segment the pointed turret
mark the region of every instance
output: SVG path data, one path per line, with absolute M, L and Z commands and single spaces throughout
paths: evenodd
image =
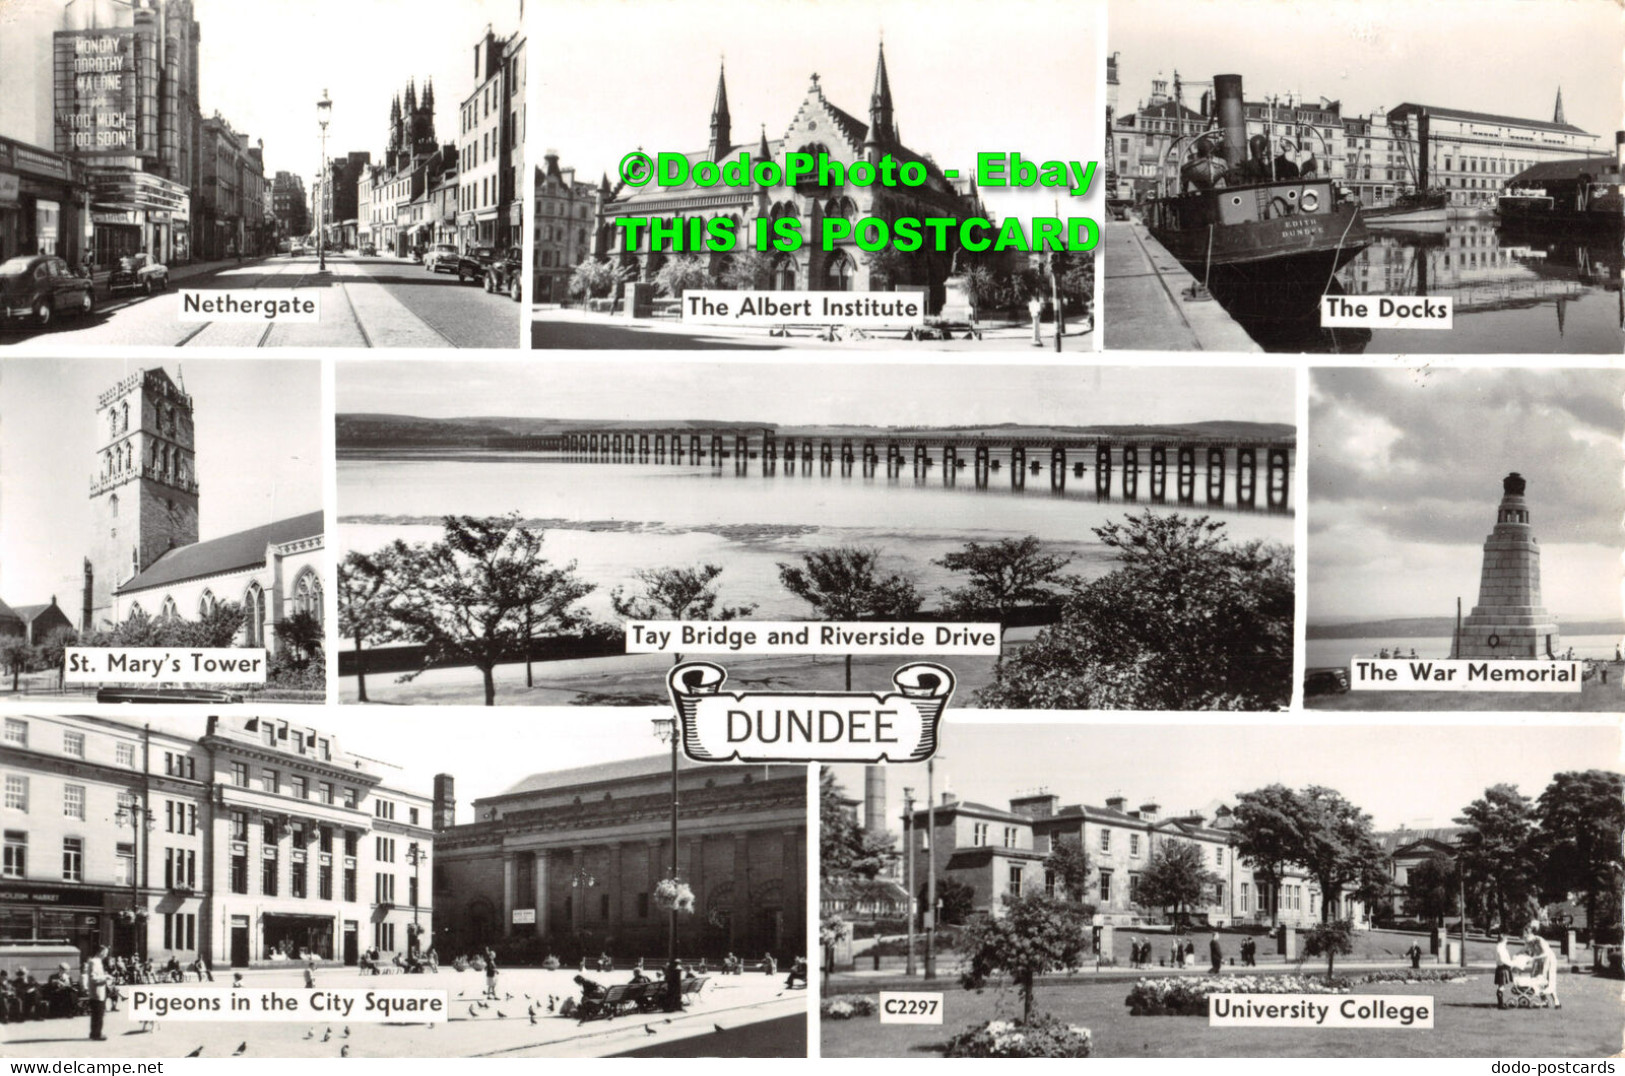
M 434 107 L 434 94 L 432 76 L 427 82 L 422 101 L 421 106 L 424 110 L 432 114 Z
M 870 124 L 869 141 L 874 142 L 895 142 L 893 102 L 884 56 L 884 46 L 882 41 L 879 51 L 870 106 Z
M 755 151 L 754 161 L 770 161 L 772 157 L 771 149 L 765 133 L 765 124 L 762 124 L 758 145 Z M 766 186 L 759 183 L 758 186 Z
M 1561 125 L 1566 124 L 1561 87 L 1559 87 L 1557 91 L 1554 113 L 1553 123 Z
M 613 190 L 607 176 L 607 172 L 601 174 L 601 181 L 599 186 L 599 190 L 606 200 L 611 196 Z
M 731 145 L 731 121 L 725 83 L 725 65 L 719 67 L 719 75 L 710 126 L 709 158 L 714 161 L 719 160 L 726 155 Z
M 415 79 L 409 79 L 404 104 L 404 112 L 409 117 L 415 114 L 418 108 L 415 87 Z

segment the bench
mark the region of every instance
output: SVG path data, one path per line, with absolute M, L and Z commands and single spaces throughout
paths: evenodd
M 653 1012 L 663 1009 L 667 991 L 664 983 L 656 980 L 640 983 L 618 984 L 606 988 L 601 996 L 581 999 L 575 1011 L 580 1023 L 595 1019 L 611 1019 L 629 1012 Z
M 841 326 L 831 323 L 825 324 L 821 323 L 805 324 L 792 323 L 788 324 L 777 324 L 769 328 L 769 336 L 789 338 L 803 331 L 827 342 L 837 342 L 842 339 Z

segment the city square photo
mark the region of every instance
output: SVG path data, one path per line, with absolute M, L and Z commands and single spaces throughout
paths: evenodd
M 483 714 L 449 736 L 447 716 L 400 713 L 387 722 L 352 714 L 114 717 L 7 713 L 0 758 L 5 790 L 4 876 L 0 884 L 0 1047 L 9 1057 L 180 1058 L 807 1056 L 807 767 L 692 763 L 677 753 L 670 718 L 604 714 L 590 724 L 554 720 L 543 749 L 534 716 Z M 366 1008 L 386 997 L 422 1005 L 379 1019 Z M 167 999 L 170 1011 L 154 1018 L 154 996 Z M 525 747 L 493 754 L 493 742 Z M 210 1014 L 211 998 L 232 1006 Z
M 1105 346 L 1112 349 L 1362 353 L 1619 354 L 1625 346 L 1620 294 L 1625 145 L 1619 88 L 1625 78 L 1625 23 L 1608 0 L 1431 0 L 1423 5 L 1361 0 L 1339 5 L 1336 17 L 1303 0 L 1117 0 L 1109 5 L 1105 168 L 1109 216 L 1103 286 Z M 1290 32 L 1287 48 L 1261 27 Z
M 0 342 L 50 347 L 112 346 L 513 348 L 519 346 L 524 247 L 526 62 L 523 0 L 456 0 L 436 6 L 432 33 L 379 0 L 7 0 L 4 25 L 6 60 L 0 67 Z
M 823 767 L 820 791 L 821 1045 L 822 1057 L 1607 1057 L 1619 1050 L 1621 842 L 1625 820 L 1618 723 L 1561 726 L 1038 724 L 969 721 L 964 714 L 943 723 L 938 753 L 929 764 Z M 900 999 L 935 998 L 934 1019 L 896 1019 Z
M 540 160 L 535 163 L 535 269 L 531 337 L 533 348 L 810 349 L 1094 350 L 1094 267 L 1101 201 L 1096 76 L 1102 3 L 1020 0 L 1002 5 L 992 24 L 981 9 L 896 1 L 726 0 L 698 19 L 685 4 L 622 0 L 609 20 L 600 4 L 571 0 L 549 8 L 557 30 L 578 45 L 554 58 L 538 75 Z M 663 54 L 669 62 L 624 67 L 607 93 L 596 58 L 608 54 Z
M 1324 709 L 1622 711 L 1621 524 L 1625 505 L 1619 481 L 1625 376 L 1613 369 L 1377 369 L 1325 367 L 1310 371 L 1310 433 L 1305 706 Z M 1390 659 L 1401 690 L 1372 690 L 1369 659 Z M 1430 666 L 1441 659 L 1467 663 L 1450 679 Z
M 888 690 L 899 664 L 939 653 L 956 678 L 954 706 L 1057 709 L 1279 709 L 1291 701 L 1296 377 L 1291 369 L 926 365 L 776 365 L 770 374 L 729 362 L 412 363 L 342 362 L 337 369 L 339 697 L 348 702 L 528 705 L 664 705 L 673 658 L 707 654 L 725 665 L 733 689 Z M 792 634 L 806 625 L 924 624 L 921 633 L 884 649 L 796 646 L 740 654 L 723 636 L 767 624 Z M 640 650 L 628 627 L 651 621 L 705 622 L 714 637 L 708 644 Z M 975 652 L 935 650 L 941 632 L 974 626 L 987 644 Z
M 33 696 L 156 702 L 167 691 L 191 692 L 192 702 L 269 701 L 320 703 L 326 700 L 327 561 L 323 499 L 321 368 L 317 360 L 194 360 L 185 364 L 143 364 L 127 360 L 7 358 L 0 386 L 0 661 L 0 698 L 16 701 Z M 264 682 L 156 682 L 145 676 L 108 676 L 97 685 L 74 681 L 71 648 L 264 649 Z

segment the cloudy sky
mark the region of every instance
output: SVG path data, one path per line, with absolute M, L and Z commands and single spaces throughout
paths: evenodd
M 1133 808 L 1155 799 L 1165 815 L 1232 804 L 1236 795 L 1277 781 L 1297 789 L 1313 783 L 1335 788 L 1373 817 L 1376 828 L 1444 826 L 1493 782 L 1514 783 L 1525 796 L 1537 797 L 1558 771 L 1594 768 L 1619 769 L 1621 737 L 1618 728 L 1481 726 L 1470 728 L 1416 725 L 1405 727 L 1405 751 L 1395 751 L 1392 726 L 1255 726 L 970 724 L 946 721 L 934 779 L 937 792 L 950 788 L 959 798 L 1007 809 L 1010 798 L 1044 789 L 1059 796 L 1062 804 L 1103 805 L 1106 798 L 1121 793 Z M 927 783 L 924 765 L 887 767 L 887 816 L 893 833 L 900 829 L 904 785 L 913 787 L 915 802 L 923 806 Z M 864 785 L 861 766 L 836 766 L 836 775 L 849 797 L 862 798 Z
M 1309 620 L 1453 615 L 1458 594 L 1469 611 L 1476 600 L 1484 540 L 1493 527 L 1504 474 L 1515 470 L 1525 477 L 1532 525 L 1542 549 L 1541 570 L 1545 607 L 1560 617 L 1618 617 L 1621 612 L 1621 443 L 1625 428 L 1625 372 L 1600 370 L 1324 368 L 1311 372 L 1309 435 Z
M 969 176 L 978 152 L 1019 151 L 1026 159 L 1098 160 L 1102 143 L 1097 70 L 1102 3 L 1097 0 L 1001 0 L 1000 4 L 944 4 L 923 0 L 712 0 L 703 6 L 659 0 L 556 0 L 546 8 L 551 32 L 571 46 L 550 51 L 545 63 L 532 66 L 540 86 L 532 146 L 556 148 L 562 164 L 595 183 L 630 151 L 690 151 L 706 147 L 720 59 L 725 54 L 733 141 L 755 145 L 764 124 L 769 141 L 782 138 L 807 94 L 811 74 L 818 73 L 827 100 L 867 124 L 878 46 L 883 33 L 897 125 L 907 146 Z M 1025 197 L 988 189 L 982 195 L 996 215 L 1053 215 L 1053 195 Z M 663 61 L 604 68 L 608 57 L 660 56 Z
M 1613 132 L 1621 126 L 1620 84 L 1625 77 L 1625 25 L 1617 0 L 1343 0 L 1333 6 L 1304 0 L 1111 0 L 1107 52 L 1119 53 L 1120 107 L 1125 112 L 1150 95 L 1152 79 L 1180 74 L 1187 84 L 1186 104 L 1197 108 L 1203 86 L 1193 85 L 1221 73 L 1241 73 L 1249 100 L 1292 93 L 1309 100 L 1342 100 L 1344 116 L 1391 109 L 1404 101 L 1550 121 L 1558 88 L 1562 88 L 1567 121 L 1601 137 L 1600 152 L 1610 152 Z
M 441 362 L 342 360 L 337 363 L 337 411 L 379 412 L 443 418 L 488 415 L 612 420 L 656 418 L 767 422 L 782 425 L 813 424 L 935 425 L 1016 422 L 1032 424 L 1164 423 L 1221 420 L 1293 423 L 1293 370 L 1280 368 L 851 365 L 680 363 Z
M 317 360 L 273 359 L 190 360 L 183 364 L 110 359 L 34 360 L 6 357 L 0 376 L 0 597 L 12 604 L 44 603 L 55 593 L 62 607 L 75 617 L 92 523 L 89 479 L 97 471 L 102 431 L 96 423 L 96 397 L 141 368 L 162 365 L 171 378 L 181 377 L 194 402 L 201 541 L 323 507 L 321 370 Z

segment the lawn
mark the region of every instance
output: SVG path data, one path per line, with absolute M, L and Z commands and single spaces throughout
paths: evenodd
M 1612 665 L 1607 685 L 1595 679 L 1583 681 L 1581 693 L 1537 692 L 1350 691 L 1342 694 L 1308 696 L 1302 701 L 1305 708 L 1314 710 L 1431 712 L 1438 711 L 1553 712 L 1616 712 L 1625 707 L 1625 670 Z
M 1493 977 L 1489 969 L 1473 969 L 1474 978 L 1458 984 L 1377 984 L 1356 987 L 1354 992 L 1435 997 L 1435 1028 L 1424 1030 L 1213 1029 L 1200 1017 L 1130 1016 L 1124 1002 L 1133 980 L 1127 977 L 1039 986 L 1037 1008 L 1093 1031 L 1096 1056 L 1118 1057 L 1285 1056 L 1304 1057 L 1391 1056 L 1440 1057 L 1608 1057 L 1620 1052 L 1625 1016 L 1619 981 L 1563 972 L 1559 978 L 1560 1010 L 1499 1010 L 1495 1003 Z M 976 994 L 962 990 L 951 979 L 944 982 L 945 1022 L 941 1026 L 881 1025 L 876 1017 L 821 1021 L 821 1050 L 824 1057 L 936 1056 L 949 1037 L 969 1025 L 1020 1014 L 1019 996 L 1008 990 Z

